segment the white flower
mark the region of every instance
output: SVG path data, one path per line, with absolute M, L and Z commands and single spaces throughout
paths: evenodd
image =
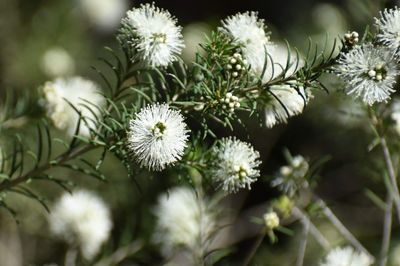
M 300 87 L 298 91 L 289 85 L 275 85 L 268 88 L 271 93 L 271 100 L 268 104 L 265 109 L 265 123 L 267 127 L 271 128 L 275 125 L 279 123 L 287 123 L 288 118 L 302 113 L 305 106 L 308 100 L 308 97 L 304 89 Z
M 242 52 L 244 57 L 247 61 L 251 68 L 251 70 L 254 74 L 261 75 L 266 61 L 268 60 L 267 53 L 271 53 L 272 45 L 269 40 L 269 36 L 266 31 L 266 27 L 263 20 L 258 18 L 258 14 L 255 12 L 248 12 L 244 13 L 239 13 L 222 21 L 223 26 L 222 31 L 231 36 L 236 44 L 241 46 Z
M 215 218 L 211 211 L 208 207 L 209 205 L 207 201 L 198 197 L 198 196 L 192 189 L 185 187 L 177 187 L 159 197 L 158 204 L 154 211 L 157 218 L 157 225 L 154 240 L 158 243 L 162 243 L 162 253 L 166 256 L 170 256 L 175 248 L 179 246 L 183 246 L 195 252 L 205 247 L 209 241 L 211 241 L 210 237 L 215 225 Z
M 100 111 L 92 105 L 95 105 L 101 107 L 105 104 L 105 101 L 98 86 L 92 81 L 79 77 L 72 77 L 68 78 L 59 78 L 45 84 L 43 90 L 45 101 L 45 106 L 47 110 L 47 115 L 52 121 L 56 128 L 66 131 L 67 135 L 72 136 L 75 134 L 79 119 L 79 114 L 69 105 L 71 104 L 79 111 L 84 119 L 81 120 L 78 134 L 82 136 L 89 137 L 90 135 L 90 129 L 95 130 L 96 124 L 96 118 L 95 114 L 99 116 Z
M 108 31 L 113 30 L 119 25 L 120 21 L 123 16 L 125 11 L 127 8 L 127 4 L 126 0 L 79 0 L 80 7 L 85 15 L 86 15 L 92 24 L 103 30 Z
M 260 172 L 257 168 L 261 163 L 259 153 L 249 144 L 236 139 L 236 138 L 228 137 L 230 138 L 224 138 L 212 149 L 215 157 L 211 171 L 212 178 L 218 183 L 222 184 L 222 189 L 230 193 L 235 192 L 242 188 L 250 189 L 250 186 L 260 174 Z
M 176 25 L 177 21 L 168 11 L 155 7 L 154 4 L 142 4 L 139 8 L 135 8 L 127 12 L 127 16 L 122 21 L 123 27 L 121 31 L 122 33 L 121 41 L 126 43 L 136 50 L 141 60 L 143 60 L 153 67 L 167 66 L 172 62 L 177 60 L 177 56 L 181 53 L 184 46 L 183 37 L 181 32 L 182 28 Z
M 373 262 L 366 254 L 355 251 L 352 247 L 347 246 L 347 247 L 342 248 L 338 247 L 330 251 L 326 257 L 324 261 L 325 262 L 320 263 L 320 266 L 367 266 L 372 265 Z
M 140 165 L 149 169 L 158 171 L 163 170 L 166 166 L 174 163 L 182 158 L 188 137 L 188 131 L 183 117 L 179 111 L 170 109 L 167 104 L 154 104 L 140 110 L 135 119 L 130 122 L 128 137 L 129 146 Z
M 377 102 L 385 102 L 389 99 L 392 92 L 394 92 L 394 85 L 399 71 L 393 55 L 387 48 L 381 47 L 375 47 L 371 44 L 365 44 L 361 46 L 357 46 L 347 53 L 342 53 L 338 62 L 338 66 L 335 67 L 335 72 L 343 81 L 347 83 L 349 88 L 348 93 L 357 97 L 361 97 L 366 104 L 371 105 Z
M 280 220 L 276 212 L 272 211 L 268 212 L 263 215 L 264 222 L 266 227 L 271 230 L 279 226 L 280 222 Z
M 65 193 L 52 208 L 49 218 L 50 226 L 51 231 L 56 235 L 62 238 L 71 245 L 79 245 L 81 252 L 86 259 L 91 259 L 97 254 L 101 246 L 109 237 L 112 224 L 110 217 L 110 211 L 103 201 L 95 195 L 90 192 L 82 190 L 73 192 L 73 194 Z
M 75 63 L 73 59 L 69 53 L 63 48 L 59 47 L 54 47 L 47 50 L 44 54 L 41 61 L 41 67 L 44 73 L 52 77 L 57 77 L 70 75 L 74 72 L 75 68 Z
M 282 166 L 274 179 L 270 184 L 274 187 L 278 187 L 278 189 L 286 194 L 292 198 L 298 190 L 308 186 L 307 179 L 306 181 L 305 177 L 309 169 L 309 165 L 306 159 L 302 155 L 298 155 L 290 158 L 289 165 Z
M 389 47 L 394 51 L 392 52 L 398 53 L 400 45 L 400 10 L 396 7 L 393 9 L 386 9 L 382 12 L 380 12 L 380 18 L 375 18 L 375 25 L 378 30 L 377 38 L 380 42 Z

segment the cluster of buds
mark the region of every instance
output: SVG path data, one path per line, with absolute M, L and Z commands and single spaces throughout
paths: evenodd
M 230 112 L 233 112 L 235 108 L 239 108 L 240 106 L 239 98 L 238 97 L 233 95 L 233 94 L 229 92 L 227 93 L 226 93 L 225 97 L 220 100 L 222 105 L 222 108 L 225 109 L 229 109 Z
M 359 34 L 357 32 L 353 31 L 354 32 L 349 32 L 344 35 L 345 45 L 351 47 L 352 47 L 358 43 L 359 41 Z
M 240 53 L 236 53 L 229 59 L 229 64 L 228 62 L 227 67 L 228 71 L 230 71 L 232 75 L 232 77 L 236 78 L 239 77 L 242 72 L 246 70 L 247 64 L 247 60 L 243 59 L 241 54 Z
M 280 220 L 276 212 L 272 211 L 265 213 L 263 216 L 264 223 L 267 228 L 271 230 L 272 230 L 279 226 L 280 224 Z

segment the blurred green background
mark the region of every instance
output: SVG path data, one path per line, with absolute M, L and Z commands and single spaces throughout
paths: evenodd
M 263 128 L 255 121 L 247 119 L 246 128 L 238 127 L 234 133 L 220 129 L 220 136 L 235 135 L 245 140 L 250 139 L 263 158 L 262 174 L 270 177 L 285 161 L 281 151 L 286 147 L 293 153 L 314 159 L 329 155 L 333 158 L 325 165 L 316 189 L 348 227 L 371 250 L 376 253 L 380 247 L 382 211 L 365 196 L 366 188 L 385 198 L 385 189 L 380 180 L 379 164 L 376 159 L 381 155 L 367 152 L 371 134 L 365 121 L 359 116 L 360 108 L 343 94 L 336 91 L 336 83 L 327 76 L 325 82 L 331 94 L 318 91 L 303 115 L 292 118 L 287 125 L 280 125 L 270 129 Z M 61 74 L 81 75 L 95 80 L 101 84 L 101 80 L 91 68 L 92 64 L 102 67 L 97 59 L 105 55 L 104 46 L 117 47 L 115 36 L 121 18 L 129 8 L 149 1 L 116 0 L 112 1 L 91 0 L 0 0 L 0 97 L 4 97 L 6 91 L 14 91 L 20 94 L 35 92 L 39 86 Z M 269 27 L 272 40 L 278 44 L 286 40 L 303 52 L 307 50 L 308 36 L 322 44 L 327 36 L 330 43 L 337 37 L 350 30 L 362 31 L 385 6 L 393 6 L 396 1 L 360 0 L 339 0 L 335 1 L 301 0 L 272 1 L 262 0 L 233 1 L 225 0 L 213 1 L 209 0 L 193 1 L 163 0 L 155 4 L 170 11 L 184 28 L 186 47 L 183 56 L 189 63 L 194 57 L 194 53 L 199 50 L 197 44 L 202 41 L 207 33 L 219 26 L 219 21 L 229 15 L 249 10 L 258 11 Z M 109 179 L 104 183 L 64 170 L 58 170 L 57 175 L 74 181 L 76 185 L 97 191 L 112 207 L 114 225 L 111 238 L 99 256 L 106 256 L 116 249 L 138 238 L 150 239 L 154 221 L 151 211 L 159 193 L 180 182 L 177 177 L 166 172 L 151 176 L 147 173 L 137 174 L 136 179 L 138 185 L 127 177 L 126 171 L 117 160 L 109 156 L 102 170 Z M 0 265 L 62 265 L 66 246 L 49 234 L 46 218 L 46 211 L 36 202 L 9 194 L 6 201 L 18 211 L 19 226 L 6 211 L 0 211 Z M 221 260 L 218 265 L 238 265 L 250 247 L 258 228 L 250 222 L 250 216 L 261 216 L 265 210 L 264 204 L 280 194 L 269 187 L 267 178 L 261 178 L 250 192 L 243 191 L 230 197 L 225 203 L 237 215 L 238 225 L 230 232 L 237 235 L 232 254 Z M 293 237 L 278 234 L 279 242 L 272 246 L 266 238 L 256 256 L 256 265 L 295 265 L 300 225 L 295 223 L 289 226 L 298 233 Z M 153 246 L 125 260 L 121 265 L 160 265 L 164 262 L 157 247 Z M 59 189 L 48 183 L 35 182 L 32 187 L 47 197 L 50 203 L 63 192 Z M 325 253 L 311 238 L 304 265 L 315 265 Z M 316 222 L 328 239 L 337 244 L 345 243 L 326 221 L 316 218 Z M 10 129 L 10 133 L 16 132 L 27 134 L 33 130 L 29 125 Z M 393 247 L 399 242 L 398 225 L 394 226 Z M 400 260 L 393 249 L 391 263 L 400 266 Z M 100 156 L 94 153 L 89 156 L 92 161 Z M 63 133 L 53 132 L 61 137 Z

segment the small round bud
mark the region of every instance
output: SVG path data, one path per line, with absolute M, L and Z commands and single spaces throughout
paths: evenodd
M 376 76 L 376 80 L 381 81 L 383 78 L 381 74 L 377 74 Z
M 233 72 L 232 75 L 234 77 L 238 77 L 239 73 L 238 75 L 238 72 Z
M 368 76 L 372 78 L 376 76 L 376 71 L 375 70 L 371 70 L 368 72 Z
M 236 64 L 237 62 L 238 61 L 234 58 L 231 58 L 230 61 L 231 64 Z
M 245 59 L 243 60 L 242 61 L 243 65 L 247 65 L 248 63 L 249 62 Z
M 242 58 L 241 54 L 237 53 L 236 53 L 232 56 L 235 57 L 237 59 L 241 59 Z
M 282 166 L 280 169 L 280 174 L 284 176 L 288 176 L 292 173 L 292 169 L 290 167 L 286 166 Z
M 239 64 L 237 64 L 235 68 L 237 69 L 235 70 L 239 70 L 238 71 L 242 69 L 242 66 Z
M 227 93 L 226 94 L 226 98 L 230 98 L 234 96 L 231 94 L 233 93 L 229 92 Z
M 231 96 L 231 99 L 234 101 L 238 101 L 239 98 L 236 96 Z
M 228 64 L 227 67 L 228 70 L 230 70 L 234 67 L 230 64 Z
M 239 108 L 240 107 L 240 103 L 238 102 L 236 102 L 235 105 L 236 108 Z
M 350 34 L 355 38 L 358 38 L 359 36 L 358 32 L 354 31 Z

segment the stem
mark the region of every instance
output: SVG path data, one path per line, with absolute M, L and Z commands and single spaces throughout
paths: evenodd
M 78 256 L 78 250 L 75 248 L 69 248 L 66 253 L 65 258 L 64 266 L 75 266 Z
M 380 143 L 382 148 L 385 161 L 389 175 L 391 183 L 392 183 L 393 190 L 389 189 L 389 193 L 393 194 L 392 197 L 395 204 L 399 221 L 400 221 L 400 195 L 396 176 L 392 160 L 388 146 L 386 140 L 384 136 L 380 136 Z
M 355 237 L 342 223 L 325 203 L 322 199 L 317 198 L 317 201 L 322 209 L 322 211 L 324 214 L 336 228 L 342 235 L 345 239 L 351 243 L 358 251 L 364 253 L 368 256 L 369 256 L 372 261 L 376 260 L 375 259 L 369 252 L 368 250 L 363 247 L 363 246 Z
M 306 220 L 309 225 L 309 232 L 315 239 L 326 251 L 330 250 L 331 245 L 330 244 L 328 240 L 322 234 L 314 224 L 309 218 L 302 210 L 297 207 L 294 207 L 293 210 L 293 214 L 301 219 L 302 222 Z
M 250 251 L 245 259 L 243 263 L 243 266 L 245 266 L 249 265 L 252 259 L 256 253 L 259 247 L 263 241 L 264 238 L 266 234 L 266 231 L 264 227 L 257 237 Z
M 1 183 L 0 184 L 0 192 L 6 190 L 26 181 L 35 176 L 55 166 L 60 165 L 73 159 L 87 152 L 96 148 L 97 147 L 88 144 L 83 146 L 75 148 L 75 149 L 67 151 L 60 155 L 55 159 L 56 163 L 52 162 L 47 162 L 43 165 L 37 168 L 32 169 L 23 175 L 16 178 L 12 180 L 7 180 Z
M 120 248 L 108 257 L 103 259 L 95 264 L 93 265 L 96 266 L 104 266 L 117 265 L 126 258 L 136 253 L 143 248 L 143 242 L 138 240 L 133 242 L 126 246 Z
M 308 236 L 310 228 L 310 221 L 307 219 L 301 219 L 301 221 L 303 225 L 303 232 L 302 230 L 301 240 L 298 252 L 298 254 L 296 262 L 296 266 L 303 266 L 303 265 L 305 254 L 308 238 Z
M 383 230 L 382 244 L 380 253 L 380 257 L 378 265 L 381 266 L 385 266 L 387 262 L 387 258 L 390 245 L 391 236 L 392 218 L 393 201 L 392 194 L 389 192 L 387 196 L 386 203 L 386 207 L 384 215 Z

